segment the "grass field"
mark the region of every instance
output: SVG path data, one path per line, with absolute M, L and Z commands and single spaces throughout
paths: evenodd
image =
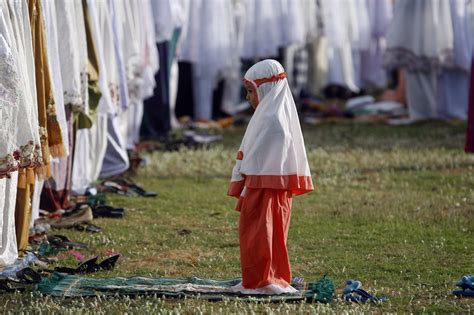
M 0 304 L 5 311 L 77 313 L 218 313 L 292 313 L 427 312 L 431 313 L 460 312 L 467 313 L 474 312 L 474 299 L 458 299 L 451 295 L 455 283 L 462 275 L 474 273 L 474 155 L 467 155 L 462 151 L 465 125 L 438 123 L 429 123 L 406 126 L 372 125 L 343 123 L 304 127 L 305 140 L 316 191 L 294 199 L 288 246 L 294 276 L 302 276 L 308 281 L 318 280 L 326 272 L 336 285 L 338 297 L 347 279 L 358 278 L 369 292 L 389 297 L 389 301 L 381 305 L 352 305 L 337 299 L 331 305 L 313 304 L 277 304 L 234 302 L 208 302 L 196 300 L 163 300 L 158 298 L 88 299 L 63 300 L 43 297 L 36 293 L 0 295 Z M 233 210 L 236 200 L 226 196 L 229 177 L 243 132 L 241 127 L 225 132 L 224 142 L 205 150 L 155 153 L 148 157 L 148 164 L 135 179 L 147 189 L 159 191 L 160 195 L 154 199 L 130 198 L 112 195 L 108 197 L 112 205 L 128 207 L 128 212 L 124 219 L 99 219 L 94 222 L 104 228 L 104 232 L 96 235 L 61 230 L 75 240 L 90 243 L 86 255 L 103 254 L 106 249 L 111 249 L 124 255 L 114 271 L 96 273 L 93 277 L 133 276 L 178 277 L 194 276 L 214 278 L 234 278 L 239 276 L 238 213 Z M 65 265 L 73 264 L 72 259 L 60 262 Z

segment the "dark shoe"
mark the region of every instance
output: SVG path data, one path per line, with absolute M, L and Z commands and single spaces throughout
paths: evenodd
M 53 241 L 54 240 L 59 243 L 59 241 L 66 246 L 67 246 L 67 249 L 84 249 L 88 248 L 88 245 L 84 243 L 79 242 L 75 242 L 71 241 L 68 237 L 61 235 L 54 234 L 56 235 L 48 236 L 48 241 L 51 243 L 50 237 Z
M 0 279 L 0 292 L 12 293 L 15 292 L 24 292 L 26 289 L 21 283 L 20 281 L 9 278 L 4 278 Z
M 80 231 L 92 233 L 97 233 L 102 232 L 102 228 L 99 227 L 95 225 L 87 223 L 77 223 L 70 227 L 73 229 Z
M 114 208 L 109 206 L 103 205 L 99 205 L 92 208 L 94 218 L 104 217 L 111 218 L 122 218 L 125 210 L 122 208 Z
M 115 267 L 116 263 L 120 257 L 120 254 L 116 254 L 105 259 L 100 263 L 97 266 L 98 269 L 105 270 L 111 270 Z
M 67 216 L 62 217 L 61 219 L 56 222 L 55 222 L 50 225 L 54 228 L 68 228 L 74 225 L 74 224 L 91 222 L 93 220 L 93 216 L 91 208 L 88 206 L 83 206 L 78 211 Z
M 69 274 L 79 274 L 95 272 L 97 269 L 97 265 L 96 263 L 98 259 L 98 256 L 95 256 L 80 264 L 79 264 L 77 268 L 63 267 L 56 267 L 54 270 L 57 272 Z
M 21 270 L 19 270 L 16 274 L 16 276 L 22 283 L 27 284 L 35 284 L 39 283 L 42 279 L 41 275 L 30 267 L 28 267 Z

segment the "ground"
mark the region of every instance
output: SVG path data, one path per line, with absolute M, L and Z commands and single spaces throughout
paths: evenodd
M 301 276 L 312 282 L 326 273 L 335 283 L 338 297 L 347 279 L 359 279 L 368 292 L 389 297 L 389 301 L 380 305 L 352 305 L 337 299 L 329 305 L 317 304 L 276 304 L 237 302 L 210 302 L 195 300 L 164 300 L 159 298 L 87 299 L 67 300 L 43 297 L 36 293 L 0 295 L 0 305 L 7 311 L 75 313 L 213 313 L 292 313 L 427 312 L 473 312 L 474 299 L 459 299 L 450 294 L 461 275 L 474 273 L 474 156 L 463 153 L 465 125 L 434 122 L 407 126 L 395 126 L 343 123 L 304 127 L 304 136 L 316 191 L 294 199 L 288 246 L 294 276 Z M 129 208 L 124 219 L 99 219 L 94 222 L 105 229 L 103 233 L 93 235 L 80 232 L 60 231 L 76 240 L 90 243 L 90 249 L 84 252 L 88 256 L 95 254 L 103 255 L 108 248 L 124 255 L 114 271 L 96 273 L 94 277 L 130 276 L 179 277 L 193 276 L 228 279 L 239 277 L 238 212 L 234 211 L 235 199 L 225 196 L 232 166 L 244 129 L 237 127 L 225 132 L 224 141 L 206 150 L 155 153 L 147 157 L 147 164 L 134 179 L 149 190 L 159 191 L 160 195 L 151 199 L 123 197 L 109 194 L 108 199 L 112 205 Z M 70 258 L 59 263 L 63 265 L 75 264 Z

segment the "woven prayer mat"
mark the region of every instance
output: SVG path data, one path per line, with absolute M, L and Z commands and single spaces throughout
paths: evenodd
M 335 291 L 333 282 L 325 276 L 316 282 L 306 284 L 305 288 L 293 294 L 269 295 L 249 295 L 232 292 L 231 287 L 237 285 L 241 279 L 223 280 L 202 279 L 195 277 L 181 279 L 136 277 L 128 278 L 88 278 L 58 273 L 54 273 L 50 278 L 44 278 L 38 286 L 41 293 L 47 295 L 70 298 L 81 297 L 108 296 L 142 296 L 151 295 L 169 298 L 194 298 L 214 301 L 225 300 L 258 300 L 276 302 L 289 301 L 302 301 L 328 303 L 332 301 Z

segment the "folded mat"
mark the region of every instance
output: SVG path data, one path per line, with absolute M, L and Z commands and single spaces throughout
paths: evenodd
M 243 299 L 275 301 L 302 301 L 328 303 L 332 301 L 335 291 L 334 284 L 327 276 L 323 276 L 318 282 L 308 283 L 304 289 L 292 294 L 270 295 L 249 295 L 233 292 L 231 288 L 239 283 L 241 279 L 225 280 L 216 280 L 193 277 L 183 279 L 155 278 L 136 277 L 128 278 L 87 278 L 59 273 L 55 273 L 49 278 L 44 278 L 38 286 L 41 293 L 47 295 L 70 298 L 79 297 L 108 296 L 134 296 L 153 295 L 171 298 L 181 298 L 188 297 L 208 300 Z

